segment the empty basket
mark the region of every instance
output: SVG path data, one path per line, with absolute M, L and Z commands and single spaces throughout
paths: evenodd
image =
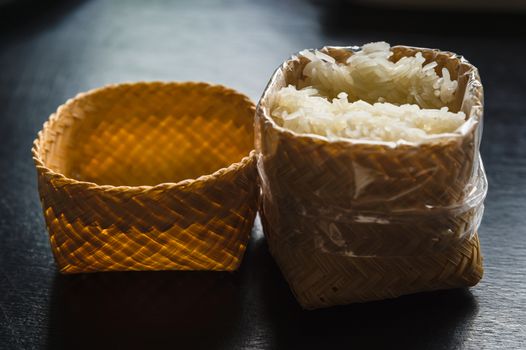
M 113 85 L 81 94 L 60 107 L 49 119 L 35 141 L 32 152 L 37 169 L 40 195 L 54 256 L 61 272 L 68 273 L 119 270 L 235 270 L 241 262 L 256 213 L 258 193 L 253 145 L 253 118 L 255 107 L 247 97 L 227 88 L 200 83 L 164 83 L 156 82 Z

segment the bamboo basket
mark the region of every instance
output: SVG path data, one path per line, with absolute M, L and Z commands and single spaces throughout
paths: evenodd
M 253 144 L 253 116 L 255 107 L 247 97 L 227 88 L 200 83 L 165 83 L 155 82 L 113 85 L 81 94 L 60 107 L 45 124 L 34 143 L 32 151 L 38 174 L 39 191 L 55 259 L 61 273 L 72 273 L 117 270 L 236 270 L 241 262 L 256 213 L 258 192 Z
M 427 61 L 438 62 L 437 73 L 445 66 L 460 83 L 456 98 L 449 106 L 453 111 L 464 110 L 468 119 L 459 135 L 440 138 L 420 144 L 377 142 L 343 139 L 331 141 L 322 136 L 298 134 L 278 126 L 270 116 L 272 94 L 284 86 L 297 83 L 307 62 L 304 58 L 293 57 L 278 68 L 261 98 L 256 114 L 256 154 L 262 191 L 260 209 L 264 230 L 270 250 L 300 304 L 309 309 L 389 298 L 416 292 L 475 285 L 482 277 L 483 269 L 477 230 L 482 215 L 487 183 L 478 151 L 482 129 L 483 91 L 477 69 L 459 55 L 435 50 L 398 46 L 393 48 L 393 60 L 421 51 Z M 358 47 L 325 47 L 321 50 L 343 63 Z

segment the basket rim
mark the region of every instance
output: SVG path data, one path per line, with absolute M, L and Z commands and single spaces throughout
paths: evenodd
M 155 191 L 161 189 L 180 188 L 187 187 L 212 181 L 227 174 L 235 172 L 248 166 L 255 158 L 255 150 L 253 149 L 245 156 L 240 160 L 223 167 L 209 174 L 204 174 L 194 178 L 185 179 L 175 182 L 164 182 L 154 185 L 141 185 L 137 186 L 117 185 L 104 185 L 93 182 L 75 179 L 53 170 L 46 166 L 40 154 L 41 144 L 43 135 L 49 126 L 49 122 L 58 119 L 62 109 L 71 104 L 87 96 L 93 95 L 105 90 L 126 87 L 145 85 L 157 85 L 161 87 L 174 86 L 189 86 L 206 89 L 214 88 L 224 93 L 238 95 L 249 106 L 251 111 L 255 114 L 256 107 L 253 101 L 246 95 L 232 88 L 219 84 L 206 82 L 186 81 L 157 81 L 145 81 L 114 83 L 107 84 L 84 92 L 77 93 L 76 95 L 57 107 L 56 111 L 52 113 L 44 123 L 33 142 L 31 151 L 33 160 L 39 174 L 46 176 L 51 179 L 59 180 L 65 185 L 73 185 L 77 187 L 83 187 L 87 190 L 98 190 L 124 192 L 144 192 Z
M 290 138 L 302 140 L 306 142 L 311 142 L 325 144 L 344 145 L 354 145 L 385 146 L 389 148 L 408 147 L 412 147 L 417 148 L 423 145 L 432 145 L 453 142 L 461 140 L 468 134 L 475 131 L 480 123 L 481 125 L 483 114 L 483 88 L 477 68 L 461 55 L 455 53 L 450 51 L 443 51 L 438 49 L 401 45 L 391 46 L 391 50 L 396 49 L 407 49 L 416 50 L 422 52 L 432 52 L 449 56 L 450 58 L 459 60 L 461 64 L 466 64 L 469 68 L 465 74 L 469 76 L 466 86 L 466 91 L 471 90 L 471 98 L 476 100 L 467 116 L 466 120 L 456 132 L 452 133 L 444 133 L 417 142 L 401 140 L 395 141 L 382 141 L 370 140 L 342 137 L 337 137 L 329 138 L 325 136 L 309 133 L 300 133 L 278 125 L 270 115 L 269 107 L 261 104 L 266 102 L 269 96 L 269 89 L 277 80 L 283 70 L 288 69 L 289 62 L 299 60 L 299 55 L 302 50 L 292 55 L 279 66 L 276 68 L 261 97 L 256 108 L 256 114 L 263 116 L 263 123 L 271 128 L 278 133 Z M 354 52 L 361 50 L 362 46 L 329 46 L 331 45 L 316 49 L 306 49 L 312 52 L 315 50 L 324 51 L 331 49 L 336 50 L 344 50 Z

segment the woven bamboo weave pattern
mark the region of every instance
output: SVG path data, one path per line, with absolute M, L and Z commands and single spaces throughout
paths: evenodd
M 117 270 L 153 270 L 170 269 L 193 270 L 235 270 L 241 262 L 256 212 L 258 190 L 256 180 L 252 124 L 254 106 L 246 97 L 227 88 L 200 83 L 135 83 L 109 86 L 80 95 L 61 106 L 45 125 L 34 144 L 33 155 L 37 169 L 40 194 L 53 252 L 61 272 L 68 273 Z
M 272 253 L 282 271 L 299 303 L 306 309 L 313 309 L 337 305 L 386 299 L 419 292 L 471 286 L 476 285 L 483 275 L 482 259 L 478 237 L 463 242 L 439 253 L 426 256 L 398 257 L 348 257 L 336 254 L 327 254 L 311 247 L 316 246 L 311 238 L 298 242 L 277 241 L 273 236 L 280 232 L 274 232 L 263 215 L 262 220 Z
M 295 83 L 300 77 L 305 60 L 293 58 L 278 69 L 262 97 L 256 115 L 256 145 L 262 194 L 260 209 L 270 249 L 302 306 L 312 308 L 387 298 L 421 291 L 475 285 L 482 276 L 482 261 L 476 229 L 483 212 L 482 202 L 486 189 L 485 175 L 479 160 L 478 149 L 481 134 L 480 125 L 482 118 L 482 88 L 477 70 L 465 60 L 451 53 L 399 46 L 393 48 L 394 60 L 420 50 L 428 61 L 433 60 L 438 63 L 437 71 L 446 66 L 460 85 L 455 100 L 448 106 L 453 110 L 463 110 L 469 118 L 463 134 L 417 145 L 403 144 L 394 147 L 388 144 L 350 141 L 328 141 L 324 138 L 300 135 L 280 127 L 270 118 L 269 107 L 271 95 L 281 87 Z M 328 47 L 323 50 L 342 62 L 352 53 L 352 49 Z

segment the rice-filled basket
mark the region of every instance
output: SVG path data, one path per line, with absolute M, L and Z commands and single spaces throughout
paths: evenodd
M 60 107 L 45 124 L 34 143 L 33 156 L 38 175 L 38 185 L 53 254 L 61 273 L 71 273 L 120 270 L 235 270 L 241 262 L 256 213 L 258 191 L 253 142 L 253 118 L 255 107 L 247 97 L 226 87 L 201 83 L 169 83 L 153 82 L 111 85 L 80 94 Z
M 256 154 L 261 188 L 260 211 L 269 248 L 300 304 L 307 309 L 390 298 L 417 292 L 476 285 L 483 275 L 482 259 L 477 231 L 482 215 L 487 183 L 479 152 L 482 129 L 483 91 L 477 69 L 463 58 L 450 52 L 404 46 L 380 47 L 386 43 L 361 47 L 330 47 L 302 52 L 294 56 L 277 69 L 264 92 L 256 112 Z M 420 129 L 400 127 L 413 114 L 420 118 L 408 122 L 422 125 Z M 334 112 L 353 116 L 345 119 L 326 115 Z

